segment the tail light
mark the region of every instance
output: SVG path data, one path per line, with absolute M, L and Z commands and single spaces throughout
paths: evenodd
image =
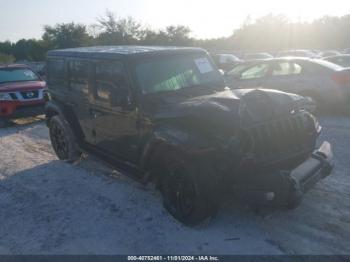
M 350 85 L 350 72 L 341 72 L 334 74 L 332 77 L 333 80 L 339 85 Z

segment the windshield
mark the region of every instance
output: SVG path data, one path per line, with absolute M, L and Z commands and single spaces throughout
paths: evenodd
M 1 68 L 0 71 L 0 83 L 18 82 L 29 81 L 38 81 L 39 79 L 37 75 L 32 71 L 30 69 L 24 68 Z
M 135 68 L 135 71 L 138 83 L 143 93 L 146 94 L 162 92 L 173 91 L 196 86 L 214 87 L 223 86 L 224 84 L 223 79 L 219 71 L 215 68 L 206 55 L 197 54 L 187 55 L 174 55 L 162 57 L 137 64 Z

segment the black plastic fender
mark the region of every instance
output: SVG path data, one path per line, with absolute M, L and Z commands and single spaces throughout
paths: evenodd
M 77 138 L 78 142 L 80 142 L 84 136 L 84 134 L 75 115 L 73 111 L 69 109 L 70 108 L 64 105 L 64 104 L 57 101 L 53 101 L 51 100 L 46 103 L 45 108 L 46 122 L 48 126 L 49 122 L 49 121 L 52 116 L 59 115 L 66 119 L 67 121 L 70 125 L 76 138 Z

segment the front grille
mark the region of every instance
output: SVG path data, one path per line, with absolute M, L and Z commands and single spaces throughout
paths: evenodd
M 302 152 L 311 151 L 314 145 L 314 139 L 309 123 L 304 122 L 305 116 L 299 114 L 297 115 L 293 115 L 289 117 L 275 120 L 252 127 L 248 131 L 253 141 L 253 153 L 258 162 L 267 162 L 298 154 Z
M 14 100 L 17 100 L 18 98 L 16 94 L 14 93 L 9 93 L 10 97 Z
M 39 97 L 39 93 L 38 90 L 34 90 L 36 91 L 26 91 L 20 92 L 24 100 L 25 99 L 35 99 Z

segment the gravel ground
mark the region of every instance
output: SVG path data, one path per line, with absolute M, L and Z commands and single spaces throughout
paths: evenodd
M 333 144 L 337 167 L 333 175 L 320 182 L 305 197 L 300 207 L 292 211 L 277 211 L 264 216 L 257 215 L 248 208 L 229 199 L 225 200 L 218 216 L 206 226 L 191 228 L 181 225 L 163 210 L 159 194 L 151 185 L 146 187 L 125 177 L 93 157 L 86 157 L 74 166 L 58 161 L 51 148 L 47 129 L 42 121 L 29 124 L 25 122 L 0 130 L 0 254 L 207 254 L 350 254 L 350 184 L 349 171 L 350 119 L 337 117 L 321 119 L 324 131 L 321 139 L 328 140 Z

